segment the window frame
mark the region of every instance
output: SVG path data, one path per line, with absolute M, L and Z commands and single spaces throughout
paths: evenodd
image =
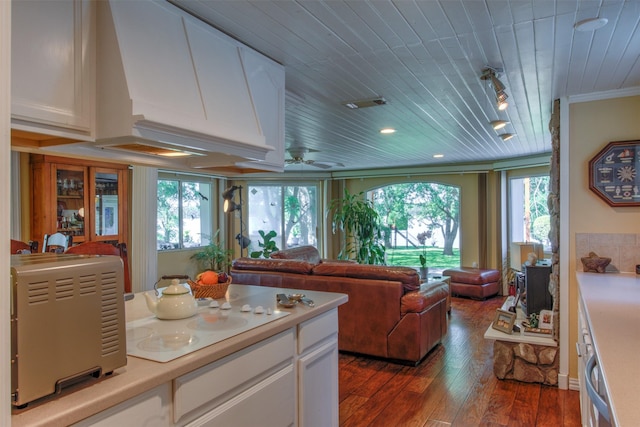
M 315 192 L 316 198 L 315 202 L 316 210 L 315 214 L 316 232 L 315 231 L 316 246 L 319 252 L 322 253 L 323 239 L 321 239 L 323 226 L 322 219 L 322 194 L 321 196 L 322 187 L 319 182 L 313 181 L 302 181 L 298 182 L 284 181 L 246 181 L 247 193 L 247 202 L 246 231 L 247 235 L 251 235 L 252 231 L 250 227 L 252 210 L 249 201 L 249 195 L 253 187 L 281 187 L 280 200 L 281 209 L 280 214 L 280 230 L 285 230 L 285 187 L 311 187 L 315 188 Z M 282 235 L 279 232 L 276 241 L 283 242 L 278 246 L 280 250 L 288 247 Z M 256 247 L 258 242 L 252 239 L 251 248 L 258 250 Z M 263 230 L 267 232 L 270 230 Z
M 203 222 L 206 226 L 201 231 L 200 235 L 213 235 L 215 227 L 218 192 L 217 179 L 216 177 L 174 172 L 159 172 L 157 179 L 158 183 L 161 181 L 174 181 L 178 182 L 178 204 L 179 208 L 178 217 L 178 247 L 162 249 L 156 244 L 157 252 L 165 252 L 197 249 L 206 246 L 209 240 L 201 237 L 200 246 L 194 246 L 184 247 L 184 217 L 182 197 L 183 192 L 182 189 L 184 183 L 193 183 L 206 184 L 210 186 L 210 193 L 208 199 L 201 204 L 205 206 L 209 214 L 209 222 Z M 159 202 L 156 207 L 159 209 Z M 156 223 L 156 230 L 159 228 Z

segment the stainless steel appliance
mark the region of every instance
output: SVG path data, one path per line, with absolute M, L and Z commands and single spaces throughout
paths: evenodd
M 87 378 L 105 375 L 126 364 L 126 341 L 124 303 L 124 278 L 123 265 L 120 257 L 43 253 L 11 256 L 11 365 L 12 405 L 22 406 L 34 400 L 60 391 L 64 386 Z

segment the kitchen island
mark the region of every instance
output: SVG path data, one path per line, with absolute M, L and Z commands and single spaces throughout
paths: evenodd
M 30 404 L 25 410 L 13 409 L 12 426 L 115 425 L 144 425 L 165 426 L 236 421 L 245 424 L 268 419 L 276 425 L 311 425 L 314 417 L 323 416 L 323 425 L 338 425 L 337 362 L 337 306 L 348 302 L 345 294 L 305 291 L 306 296 L 316 302 L 314 307 L 298 304 L 291 308 L 283 308 L 276 303 L 276 293 L 295 293 L 295 290 L 231 284 L 226 299 L 235 311 L 246 305 L 288 314 L 167 362 L 162 363 L 128 355 L 126 366 L 116 370 L 111 376 L 79 383 L 55 395 Z M 127 325 L 150 316 L 144 296 L 137 293 L 134 299 L 125 303 Z
M 640 426 L 640 407 L 638 403 L 638 384 L 637 380 L 640 376 L 640 364 L 637 360 L 640 353 L 640 277 L 630 273 L 604 274 L 576 272 L 579 289 L 581 310 L 586 320 L 586 334 L 590 334 L 595 355 L 605 389 L 612 424 L 616 426 Z

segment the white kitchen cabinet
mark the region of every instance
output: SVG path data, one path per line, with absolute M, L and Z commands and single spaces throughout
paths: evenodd
M 257 425 L 249 420 L 276 419 L 282 421 L 273 425 L 289 425 L 295 420 L 295 377 L 293 373 L 294 330 L 290 329 L 238 352 L 175 379 L 174 384 L 174 421 L 181 426 L 197 417 L 199 419 L 188 425 L 231 425 L 221 422 L 236 416 L 248 422 L 236 422 L 235 425 Z
M 159 427 L 172 425 L 171 414 L 171 383 L 167 382 L 129 400 L 72 425 L 76 427 L 87 427 L 138 426 Z
M 95 4 L 88 0 L 59 1 L 31 0 L 12 2 L 12 77 L 11 112 L 12 128 L 22 130 L 89 141 L 94 135 L 95 111 Z
M 298 342 L 299 357 L 297 362 L 298 368 L 298 425 L 302 427 L 319 427 L 338 426 L 339 422 L 338 357 L 338 343 L 337 339 L 338 325 L 337 310 L 335 309 L 299 325 Z

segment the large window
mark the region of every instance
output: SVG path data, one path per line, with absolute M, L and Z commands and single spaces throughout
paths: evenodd
M 546 251 L 550 250 L 549 232 L 550 228 L 550 218 L 548 210 L 547 199 L 549 184 L 549 176 L 528 176 L 509 179 L 510 232 L 510 242 L 529 242 L 542 243 Z
M 261 230 L 267 233 L 272 230 L 276 232 L 278 236 L 274 239 L 279 249 L 304 245 L 317 246 L 318 205 L 317 200 L 318 189 L 316 185 L 279 185 L 275 184 L 267 185 L 249 184 L 248 189 L 248 204 L 249 208 L 248 223 L 248 231 L 251 241 L 250 252 L 260 250 L 258 244 L 261 239 L 259 232 Z
M 211 183 L 182 179 L 159 179 L 157 190 L 158 209 L 157 216 L 157 246 L 158 250 L 178 249 L 204 246 L 208 244 L 212 235 L 212 226 Z
M 424 255 L 429 272 L 440 272 L 445 269 L 460 266 L 460 251 L 459 246 L 460 236 L 459 223 L 460 187 L 426 182 L 388 185 L 369 192 L 367 196 L 373 200 L 375 208 L 382 220 L 384 228 L 386 253 L 386 261 L 388 265 L 400 265 L 414 267 L 420 266 L 420 255 Z

